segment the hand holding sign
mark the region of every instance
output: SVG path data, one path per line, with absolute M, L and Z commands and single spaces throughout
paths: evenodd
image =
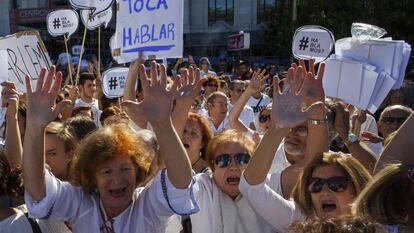
M 106 10 L 113 4 L 114 0 L 69 0 L 70 4 L 75 8 L 77 9 L 88 10 L 92 10 L 93 14 L 91 15 L 95 16 L 100 13 Z
M 292 47 L 292 51 L 295 58 L 310 59 L 314 58 L 316 63 L 324 60 L 328 57 L 332 50 L 335 42 L 333 34 L 327 29 L 320 26 L 310 25 L 301 27 L 296 30 L 293 38 Z
M 55 37 L 65 35 L 67 35 L 67 39 L 68 38 L 77 30 L 79 22 L 79 17 L 76 11 L 67 9 L 65 10 L 60 10 L 54 11 L 48 14 L 47 19 L 47 25 L 48 31 L 51 35 Z
M 80 11 L 81 19 L 83 23 L 88 29 L 89 30 L 93 30 L 101 26 L 103 24 L 106 29 L 108 25 L 112 18 L 112 8 L 108 8 L 108 9 L 95 15 L 94 16 L 91 10 L 82 10 Z

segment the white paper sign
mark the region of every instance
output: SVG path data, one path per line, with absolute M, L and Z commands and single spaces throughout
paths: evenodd
M 101 26 L 103 24 L 106 29 L 113 16 L 112 8 L 111 7 L 106 10 L 95 15 L 94 16 L 91 10 L 82 10 L 80 11 L 81 19 L 83 23 L 89 30 L 93 30 Z
M 118 2 L 117 21 L 114 42 L 114 53 L 122 58 L 122 60 L 129 62 L 138 58 L 138 52 L 143 51 L 145 57 L 152 55 L 156 55 L 157 59 L 166 58 L 182 57 L 183 51 L 183 9 L 184 5 L 183 0 L 162 0 L 148 1 L 124 0 Z
M 69 0 L 70 3 L 74 8 L 84 10 L 91 10 L 93 11 L 93 15 L 96 15 L 106 10 L 110 7 L 111 7 L 114 1 L 115 0 Z M 145 1 L 138 1 L 143 3 Z
M 72 54 L 75 55 L 80 55 L 82 51 L 82 46 L 80 45 L 76 45 L 72 47 Z
M 295 58 L 308 59 L 314 58 L 316 63 L 317 63 L 326 59 L 330 54 L 333 48 L 335 41 L 333 34 L 327 29 L 323 27 L 319 26 L 311 25 L 306 26 L 302 26 L 296 30 L 293 38 L 292 47 L 292 52 Z
M 47 19 L 47 27 L 48 31 L 51 35 L 55 37 L 65 35 L 66 33 L 68 40 L 72 34 L 75 33 L 78 27 L 79 23 L 79 17 L 76 11 L 68 9 L 64 9 L 66 10 L 60 10 L 54 11 L 48 14 Z
M 0 50 L 0 83 L 1 83 L 8 80 L 8 68 L 7 63 L 8 65 L 8 60 L 7 51 L 5 50 Z
M 129 69 L 130 68 L 122 67 L 116 67 L 118 68 L 113 68 L 108 70 L 103 73 L 103 77 L 102 81 L 103 85 L 103 92 L 107 98 L 115 98 L 120 97 L 124 95 L 124 90 L 126 82 Z
M 45 46 L 40 37 L 39 33 L 36 31 L 28 31 L 24 32 L 20 32 L 15 34 L 0 38 L 0 50 L 6 50 L 8 59 L 7 63 L 8 65 L 8 80 L 13 81 L 16 85 L 18 92 L 26 92 L 25 81 L 25 75 L 28 74 L 32 77 L 32 87 L 35 88 L 39 74 L 40 74 L 41 68 L 45 68 L 49 70 L 52 64 L 48 53 Z

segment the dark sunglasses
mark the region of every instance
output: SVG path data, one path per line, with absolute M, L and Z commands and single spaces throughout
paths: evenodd
M 348 186 L 349 180 L 347 177 L 343 177 L 337 176 L 339 177 L 332 177 L 327 179 L 317 178 L 311 178 L 310 184 L 308 187 L 309 192 L 314 193 L 318 193 L 322 190 L 324 185 L 327 184 L 329 189 L 334 192 L 344 192 Z
M 270 117 L 272 116 L 268 115 L 263 115 L 265 114 L 259 116 L 259 121 L 260 123 L 264 123 L 271 119 Z
M 217 156 L 214 160 L 216 166 L 222 168 L 226 167 L 230 165 L 233 158 L 237 163 L 238 165 L 243 166 L 247 166 L 248 163 L 251 157 L 248 153 L 238 153 L 233 156 L 232 156 L 229 154 L 224 154 Z
M 212 87 L 218 88 L 218 85 L 216 84 L 208 84 L 205 86 Z
M 391 124 L 395 123 L 400 124 L 404 122 L 407 118 L 403 117 L 383 117 L 381 121 L 386 124 Z

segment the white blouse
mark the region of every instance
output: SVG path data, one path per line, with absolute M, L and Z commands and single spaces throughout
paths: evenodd
M 256 214 L 244 196 L 240 195 L 234 200 L 219 189 L 211 177 L 206 174 L 197 174 L 194 178 L 198 188 L 194 190 L 195 197 L 200 207 L 200 212 L 191 215 L 192 232 L 197 233 L 266 233 L 275 232 L 266 222 L 266 221 Z M 171 225 L 169 228 L 173 228 Z
M 113 219 L 112 225 L 115 233 L 129 233 L 164 232 L 169 217 L 175 213 L 184 215 L 189 215 L 198 212 L 199 208 L 193 196 L 193 183 L 187 189 L 176 189 L 170 182 L 165 170 L 161 170 L 150 184 L 145 187 L 136 189 L 133 195 L 133 200 L 129 207 Z M 63 182 L 54 177 L 47 169 L 45 173 L 46 183 L 46 195 L 41 201 L 36 203 L 31 197 L 29 193 L 25 192 L 25 200 L 31 217 L 42 219 L 52 218 L 67 221 L 71 224 L 74 233 L 79 232 L 106 232 L 104 228 L 104 221 L 100 209 L 100 198 L 96 195 L 85 194 L 80 187 L 76 187 L 67 182 Z
M 256 212 L 262 217 L 279 232 L 284 232 L 287 226 L 298 220 L 305 219 L 305 216 L 293 200 L 287 200 L 283 198 L 280 179 L 281 177 L 281 172 L 269 174 L 267 178 L 263 183 L 256 185 L 250 185 L 246 180 L 243 173 L 239 186 L 240 191 L 249 202 Z

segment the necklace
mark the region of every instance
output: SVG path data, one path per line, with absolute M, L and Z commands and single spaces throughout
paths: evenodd
M 197 164 L 201 159 L 200 155 L 199 158 L 191 165 L 192 169 L 196 163 Z

